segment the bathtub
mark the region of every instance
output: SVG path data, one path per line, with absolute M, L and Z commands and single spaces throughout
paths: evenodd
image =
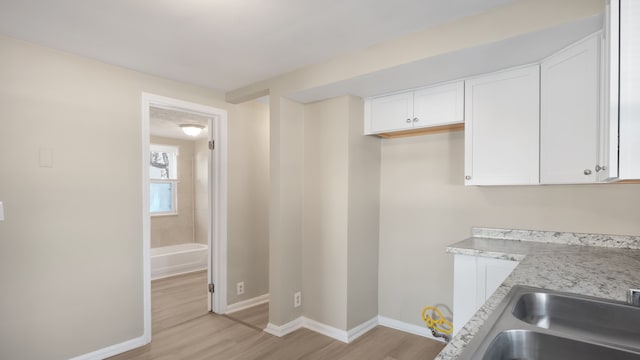
M 195 271 L 204 270 L 208 268 L 208 246 L 204 244 L 194 243 L 186 243 L 162 247 L 152 248 L 150 250 L 151 279 L 157 279 Z

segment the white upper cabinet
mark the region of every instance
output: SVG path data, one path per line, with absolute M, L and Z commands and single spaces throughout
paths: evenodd
M 540 81 L 538 65 L 524 67 L 503 71 L 470 79 L 465 82 L 465 185 L 522 185 L 539 183 L 539 85 Z
M 365 100 L 365 134 L 372 134 L 399 131 L 458 123 L 464 122 L 464 81 L 450 83 L 428 87 L 402 93 L 369 98 Z
M 464 122 L 464 81 L 460 81 L 452 83 L 415 90 L 414 94 L 414 127 L 437 126 Z
M 540 184 L 551 184 L 593 183 L 598 181 L 597 174 L 601 169 L 598 161 L 599 149 L 599 137 L 598 132 L 601 98 L 599 89 L 601 80 L 600 63 L 601 58 L 600 49 L 602 38 L 598 33 L 563 50 L 544 60 L 541 65 L 541 93 L 540 144 Z
M 634 0 L 609 0 L 607 8 L 607 24 L 606 28 L 608 43 L 608 59 L 610 83 L 607 89 L 609 97 L 608 108 L 610 132 L 611 157 L 618 156 L 618 171 L 612 170 L 621 180 L 640 179 L 640 33 L 640 1 Z M 619 133 L 619 139 L 615 138 Z M 618 152 L 615 151 L 617 145 Z
M 413 91 L 403 93 L 367 99 L 365 102 L 365 134 L 370 134 L 380 132 L 385 132 L 407 130 L 413 128 Z

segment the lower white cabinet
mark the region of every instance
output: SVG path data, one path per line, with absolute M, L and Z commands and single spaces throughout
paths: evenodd
M 503 282 L 514 269 L 518 265 L 518 261 L 513 261 L 467 255 L 455 254 L 454 259 L 454 291 L 453 314 L 454 334 L 458 332 L 474 314 Z

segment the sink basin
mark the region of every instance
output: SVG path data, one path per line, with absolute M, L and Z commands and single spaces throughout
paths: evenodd
M 616 301 L 524 286 L 514 286 L 503 300 L 489 316 L 461 354 L 459 359 L 489 360 L 512 359 L 526 360 L 533 359 L 553 360 L 558 359 L 617 359 L 621 360 L 632 359 L 640 360 L 640 307 Z
M 510 360 L 514 359 L 523 360 L 552 359 L 564 359 L 599 360 L 606 359 L 629 360 L 636 360 L 640 359 L 640 355 L 618 349 L 593 344 L 527 330 L 508 330 L 498 334 L 489 346 L 481 360 Z
M 529 324 L 546 329 L 563 332 L 568 331 L 589 338 L 597 338 L 609 342 L 633 345 L 637 343 L 640 338 L 640 308 L 621 303 L 585 297 L 569 295 L 563 295 L 546 292 L 531 292 L 521 295 L 512 311 L 513 316 Z

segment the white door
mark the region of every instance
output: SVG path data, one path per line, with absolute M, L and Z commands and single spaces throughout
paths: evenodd
M 597 182 L 596 167 L 598 160 L 598 124 L 600 113 L 600 35 L 596 34 L 555 54 L 542 62 L 541 67 L 540 181 L 543 184 L 589 183 Z
M 539 65 L 507 70 L 478 77 L 465 81 L 465 185 L 514 185 L 535 184 L 539 183 Z

